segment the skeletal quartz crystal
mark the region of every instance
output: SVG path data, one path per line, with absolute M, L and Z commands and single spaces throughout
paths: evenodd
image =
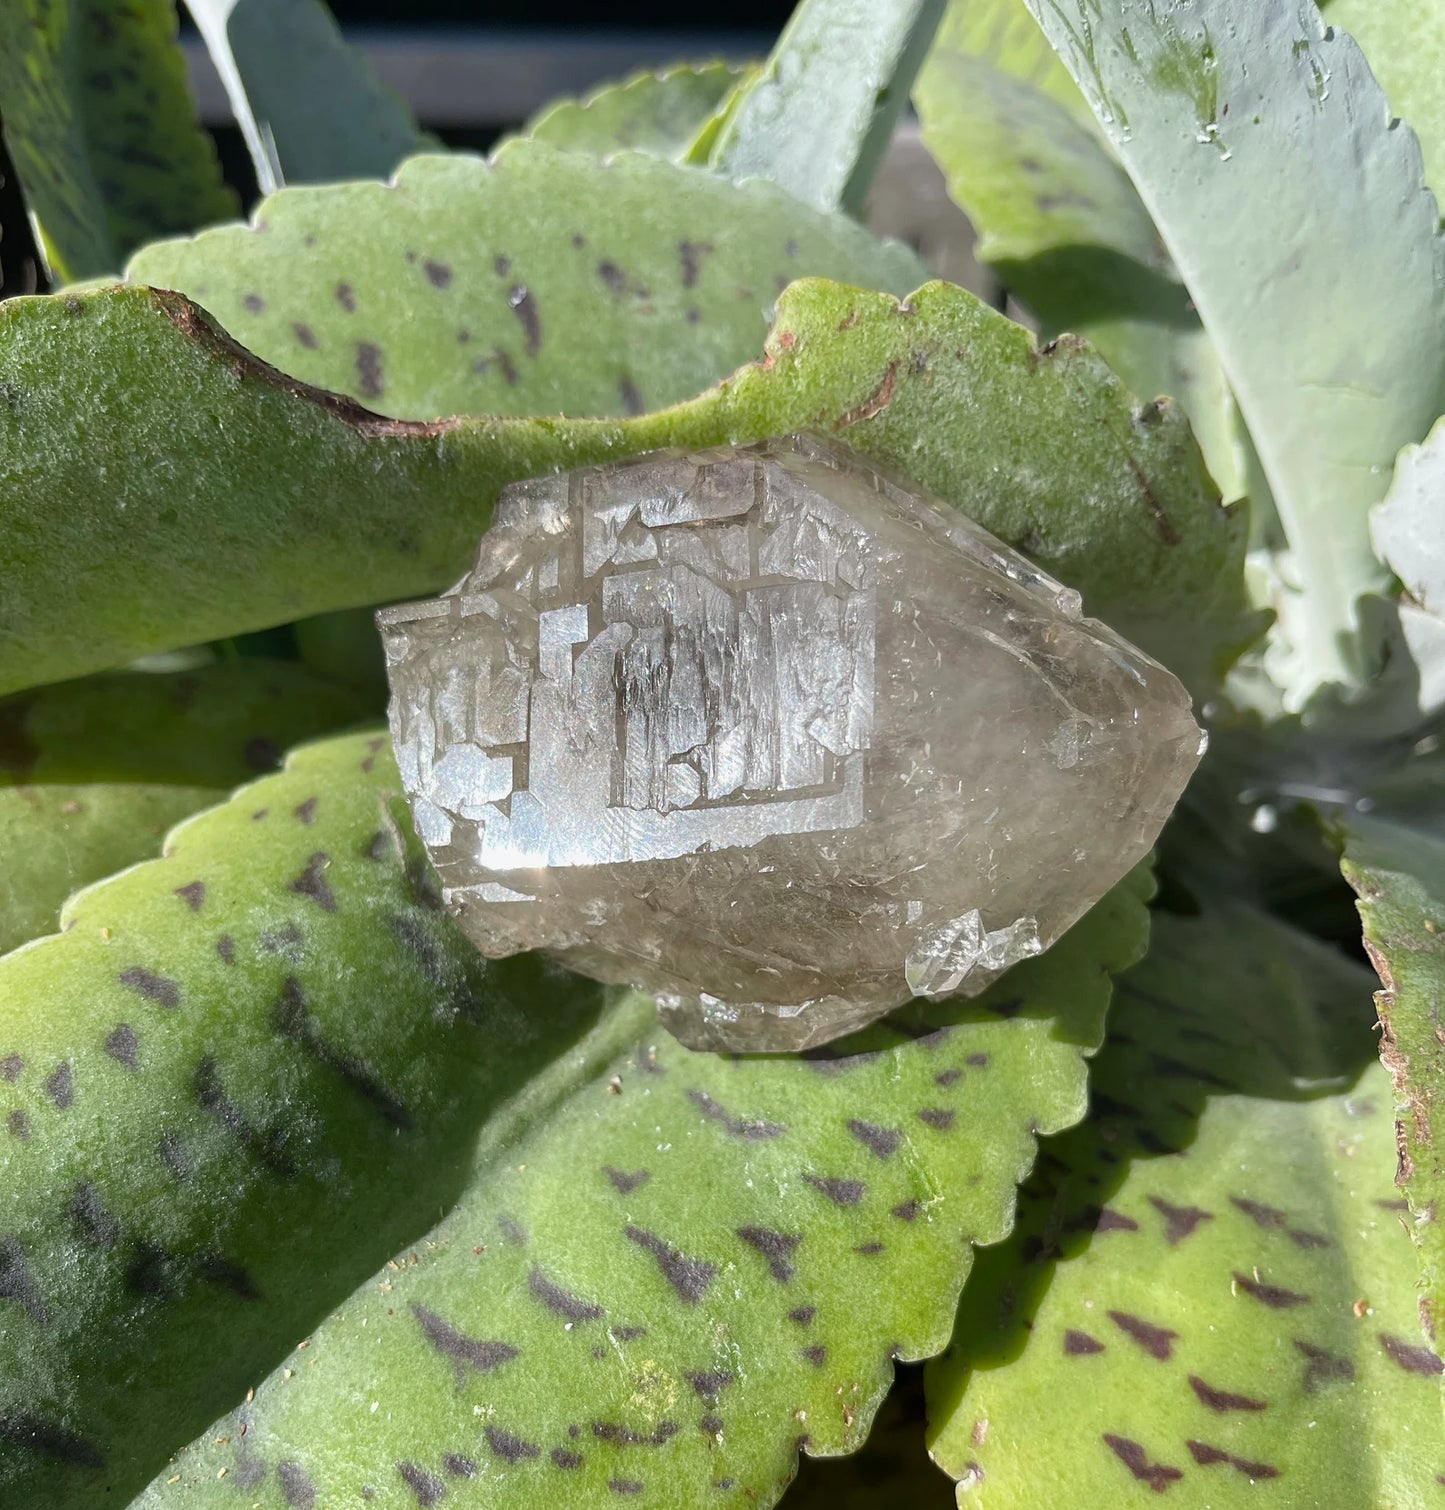
M 474 570 L 443 598 L 383 610 L 393 739 L 418 830 L 440 875 L 446 905 L 486 956 L 543 948 L 591 976 L 656 992 L 671 1032 L 696 1049 L 806 1049 L 864 1024 L 913 997 L 977 992 L 1014 962 L 1041 951 L 1147 852 L 1202 752 L 1188 697 L 1174 676 L 1097 622 L 1080 617 L 1080 599 L 950 508 L 885 478 L 848 453 L 806 436 L 696 454 L 671 453 L 519 483 L 504 489 Z

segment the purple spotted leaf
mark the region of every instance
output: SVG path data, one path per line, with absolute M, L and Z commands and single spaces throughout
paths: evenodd
M 0 7 L 0 97 L 4 106 L 4 137 L 46 260 L 54 277 L 65 280 L 117 274 L 134 248 L 154 238 L 181 233 L 237 213 L 237 197 L 224 183 L 214 146 L 199 124 L 186 82 L 184 58 L 176 44 L 176 12 L 169 0 L 12 0 Z
M 73 675 L 147 653 L 328 611 L 442 590 L 467 568 L 499 486 L 516 478 L 672 445 L 701 447 L 807 429 L 827 431 L 957 506 L 1084 594 L 1087 608 L 1201 686 L 1249 634 L 1242 583 L 1243 522 L 1220 508 L 1184 419 L 1169 405 L 1138 407 L 1088 347 L 1068 340 L 1040 351 L 1025 332 L 958 287 L 928 283 L 906 302 L 819 280 L 803 280 L 782 296 L 764 357 L 688 403 L 628 421 L 480 418 L 420 423 L 381 420 L 341 399 L 286 380 L 242 351 L 180 296 L 137 288 L 0 305 L 0 384 L 28 401 L 0 407 L 0 576 L 0 691 Z M 105 576 L 107 593 L 78 593 L 93 572 Z
M 465 155 L 415 157 L 404 163 L 391 184 L 358 182 L 281 191 L 260 203 L 251 225 L 221 227 L 194 239 L 153 244 L 131 260 L 129 280 L 178 290 L 200 303 L 252 352 L 291 375 L 355 398 L 382 414 L 419 420 L 461 414 L 627 415 L 655 409 L 690 396 L 757 353 L 779 292 L 797 277 L 816 275 L 903 295 L 927 275 L 919 259 L 901 244 L 881 242 L 848 218 L 806 208 L 770 182 L 737 186 L 709 173 L 636 152 L 608 160 L 517 137 L 488 160 Z
M 1437 818 L 1435 827 L 1410 827 L 1400 821 L 1352 816 L 1347 826 L 1343 863 L 1344 875 L 1358 895 L 1365 945 L 1379 973 L 1380 1056 L 1394 1086 L 1399 1154 L 1397 1176 L 1422 1269 L 1417 1304 L 1424 1340 L 1439 1347 L 1445 1327 L 1445 1203 L 1445 1042 L 1441 1022 L 1445 993 L 1445 835 Z M 1439 763 L 1427 762 L 1427 775 L 1435 790 L 1415 805 L 1418 812 L 1429 800 L 1438 805 L 1441 787 Z
M 244 1393 L 372 1270 L 426 1231 L 463 1185 L 467 1155 L 489 1110 L 596 1017 L 595 989 L 528 960 L 486 967 L 435 907 L 418 851 L 387 805 L 400 784 L 382 731 L 305 746 L 285 766 L 175 830 L 164 855 L 78 894 L 65 908 L 66 931 L 0 957 L 0 1505 L 73 1510 L 126 1501 L 186 1440 Z
M 61 904 L 74 890 L 157 853 L 166 830 L 185 816 L 222 800 L 232 786 L 277 767 L 283 751 L 302 740 L 356 721 L 363 707 L 359 696 L 291 663 L 246 659 L 174 673 L 116 673 L 52 686 L 0 702 L 0 953 L 57 927 Z
M 771 1505 L 791 1480 L 799 1447 L 826 1457 L 860 1447 L 899 1359 L 924 1358 L 944 1344 L 974 1243 L 997 1241 L 1010 1227 L 1015 1183 L 1031 1162 L 1035 1135 L 1071 1122 L 1084 1107 L 1085 1056 L 1101 1035 L 1110 974 L 1137 957 L 1145 941 L 1144 877 L 1131 876 L 1045 955 L 1018 966 L 977 1001 L 914 1010 L 811 1056 L 726 1057 L 688 1052 L 658 1028 L 650 1001 L 624 994 L 580 1048 L 562 1054 L 484 1134 L 470 1187 L 451 1215 L 350 1298 L 237 1411 L 208 1430 L 136 1503 L 145 1510 L 232 1505 L 237 1475 L 260 1510 L 287 1510 L 286 1463 L 320 1506 L 370 1502 L 390 1506 Z
M 1156 912 L 1148 958 L 1118 981 L 1106 1045 L 1091 1069 L 1092 1113 L 1087 1123 L 1042 1146 L 1009 1241 L 982 1255 L 967 1286 L 950 1350 L 927 1370 L 932 1454 L 959 1482 L 959 1505 L 1029 1510 L 1052 1502 L 1063 1479 L 1077 1504 L 1294 1507 L 1316 1504 L 1351 1510 L 1431 1504 L 1445 1469 L 1439 1402 L 1440 1360 L 1421 1343 L 1413 1307 L 1414 1262 L 1394 1185 L 1390 1086 L 1373 1053 L 1371 976 L 1338 952 L 1252 909 L 1221 903 L 1192 918 Z
M 550 103 L 522 128 L 522 134 L 560 148 L 603 156 L 633 149 L 681 161 L 696 137 L 735 88 L 755 73 L 755 67 L 716 62 L 697 65 L 682 64 L 657 72 L 642 72 L 602 87 L 579 99 L 563 99 Z

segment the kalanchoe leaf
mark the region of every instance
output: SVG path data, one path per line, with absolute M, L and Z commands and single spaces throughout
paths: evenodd
M 1421 1343 L 1410 1299 L 1414 1267 L 1393 1187 L 1390 1088 L 1372 1053 L 1369 973 L 1312 939 L 1247 908 L 1221 903 L 1190 919 L 1156 912 L 1149 957 L 1119 981 L 1106 1045 L 1091 1071 L 1093 1114 L 1081 1127 L 1041 1147 L 1038 1168 L 1022 1191 L 1018 1226 L 1005 1245 L 981 1255 L 961 1305 L 952 1348 L 927 1371 L 933 1456 L 960 1481 L 959 1504 L 1030 1509 L 1053 1502 L 1062 1472 L 1079 1504 L 1296 1505 L 1323 1504 L 1353 1510 L 1427 1503 L 1445 1464 L 1440 1428 L 1439 1359 Z
M 841 1459 L 802 1458 L 797 1476 L 783 1499 L 784 1510 L 877 1510 L 884 1506 L 906 1506 L 910 1510 L 955 1510 L 954 1487 L 930 1459 L 924 1441 L 925 1421 L 924 1368 L 907 1365 L 896 1370 L 896 1382 L 879 1408 L 864 1446 L 855 1454 Z
M 907 301 L 807 279 L 781 297 L 765 357 L 694 401 L 626 422 L 480 418 L 422 425 L 384 420 L 283 379 L 236 347 L 177 295 L 135 289 L 7 303 L 0 311 L 0 379 L 36 401 L 0 409 L 0 481 L 9 502 L 0 530 L 0 684 L 10 690 L 147 653 L 318 612 L 442 590 L 468 568 L 497 490 L 506 480 L 668 446 L 702 447 L 807 429 L 826 431 L 958 507 L 1084 595 L 1085 607 L 1201 688 L 1253 629 L 1243 605 L 1241 521 L 1221 510 L 1182 418 L 1169 405 L 1137 407 L 1083 342 L 1064 341 L 1041 351 L 1024 331 L 958 288 L 929 284 Z M 107 594 L 79 592 L 92 570 L 106 573 Z
M 171 674 L 117 673 L 57 684 L 0 703 L 0 953 L 56 928 L 62 902 L 80 887 L 158 853 L 164 833 L 184 816 L 222 800 L 232 787 L 277 767 L 283 751 L 309 737 L 356 722 L 364 708 L 361 697 L 292 663 L 248 659 Z
M 1327 29 L 1309 0 L 1261 7 L 1252 0 L 1206 0 L 1197 4 L 1125 0 L 1100 12 L 1089 0 L 1026 0 L 1103 123 L 1162 235 L 1213 340 L 1262 462 L 1288 542 L 1295 589 L 1279 588 L 1280 631 L 1271 667 L 1296 711 L 1326 685 L 1358 690 L 1369 677 L 1376 649 L 1361 633 L 1357 600 L 1385 583 L 1368 538 L 1367 509 L 1381 497 L 1397 450 L 1420 438 L 1445 405 L 1445 249 L 1436 202 L 1425 186 L 1418 141 L 1392 114 L 1356 43 L 1344 32 Z
M 1437 6 L 1416 4 L 1409 0 L 1329 0 L 1320 7 L 1327 22 L 1345 29 L 1361 44 L 1370 66 L 1389 99 L 1392 111 L 1407 121 L 1421 141 L 1427 177 L 1438 199 L 1445 193 L 1445 93 L 1439 85 L 1445 65 L 1445 15 Z
M 1438 1345 L 1445 1322 L 1445 1227 L 1438 1214 L 1445 1206 L 1445 1048 L 1440 1032 L 1440 1010 L 1445 991 L 1445 835 L 1354 814 L 1346 826 L 1343 874 L 1358 894 L 1365 942 L 1384 988 L 1376 995 L 1381 1031 L 1380 1054 L 1394 1084 L 1399 1146 L 1398 1183 L 1409 1205 L 1410 1225 L 1420 1260 L 1419 1318 L 1426 1340 Z
M 1222 369 L 1137 192 L 1100 135 L 1082 97 L 1020 0 L 955 0 L 913 90 L 926 144 L 945 172 L 950 195 L 966 212 L 979 234 L 977 255 L 994 267 L 1005 287 L 1033 312 L 1049 336 L 1068 330 L 1088 337 L 1131 390 L 1144 399 L 1167 393 L 1182 402 L 1225 500 L 1238 500 L 1246 491 L 1235 421 Z
M 0 88 L 5 139 L 54 278 L 68 280 L 117 273 L 136 245 L 233 216 L 238 208 L 234 195 L 224 186 L 214 148 L 197 123 L 176 35 L 175 11 L 168 0 L 14 0 L 0 8 Z
M 322 0 L 185 0 L 222 82 L 251 156 L 263 193 L 283 184 L 388 176 L 403 158 L 434 143 L 418 129 L 405 103 L 377 81 L 367 60 L 343 38 Z
M 730 92 L 751 78 L 756 69 L 717 61 L 698 65 L 681 64 L 660 72 L 640 72 L 579 99 L 565 99 L 549 104 L 523 127 L 521 134 L 557 147 L 602 156 L 633 149 L 681 162 L 698 134 Z
M 707 161 L 714 170 L 737 180 L 757 177 L 771 179 L 814 208 L 861 214 L 872 181 L 943 12 L 945 0 L 801 0 L 759 76 L 741 88 L 712 142 Z
M 1389 493 L 1371 513 L 1371 530 L 1377 549 L 1403 584 L 1408 600 L 1438 618 L 1445 618 L 1445 531 L 1440 527 L 1445 517 L 1445 417 L 1436 422 L 1423 444 L 1405 447 L 1397 459 Z
M 397 777 L 381 732 L 323 741 L 172 834 L 166 855 L 78 895 L 66 908 L 67 931 L 0 959 L 0 1503 L 90 1510 L 104 1494 L 124 1503 L 182 1442 L 233 1401 L 367 1274 L 433 1223 L 459 1189 L 469 1149 L 489 1108 L 568 1042 L 596 1013 L 595 989 L 525 959 L 488 968 L 435 910 L 413 842 L 385 805 Z
M 1031 1159 L 1033 1135 L 1075 1118 L 1084 1104 L 1084 1056 L 1101 1034 L 1110 973 L 1136 957 L 1144 945 L 1146 879 L 1136 872 L 1046 954 L 1021 965 L 980 998 L 898 1016 L 813 1057 L 691 1055 L 657 1028 L 650 1003 L 625 995 L 590 1040 L 531 1088 L 479 1156 L 470 1188 L 451 1216 L 316 1330 L 307 1348 L 255 1389 L 255 1399 L 209 1430 L 137 1502 L 145 1507 L 232 1505 L 234 1475 L 247 1474 L 252 1505 L 285 1510 L 287 1465 L 313 1489 L 316 1504 L 426 1499 L 461 1507 L 626 1503 L 769 1506 L 790 1480 L 799 1444 L 827 1456 L 859 1446 L 892 1374 L 892 1357 L 923 1357 L 945 1341 L 973 1242 L 997 1241 L 1010 1224 L 1013 1183 Z
M 516 138 L 487 160 L 467 156 L 414 158 L 391 184 L 355 183 L 282 192 L 260 203 L 252 226 L 229 226 L 197 239 L 149 246 L 129 265 L 130 280 L 179 290 L 200 303 L 252 352 L 295 377 L 356 398 L 375 411 L 409 419 L 479 413 L 595 415 L 632 414 L 686 398 L 757 353 L 777 293 L 792 279 L 811 273 L 902 294 L 926 276 L 918 258 L 901 246 L 881 243 L 844 217 L 806 210 L 775 185 L 736 186 L 705 172 L 632 152 L 601 165 L 594 157 Z

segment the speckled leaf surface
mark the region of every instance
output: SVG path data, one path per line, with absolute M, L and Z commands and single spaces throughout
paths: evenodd
M 1421 141 L 1428 180 L 1439 198 L 1445 191 L 1445 92 L 1439 84 L 1445 73 L 1445 12 L 1436 4 L 1418 4 L 1411 0 L 1330 0 L 1320 7 L 1327 21 L 1348 31 L 1360 43 L 1371 68 L 1389 99 L 1392 112 L 1408 122 Z
M 1186 425 L 1171 406 L 1136 406 L 1102 362 L 1078 341 L 1039 351 L 1027 333 L 954 286 L 929 284 L 906 301 L 807 279 L 784 294 L 763 359 L 689 403 L 626 422 L 480 418 L 419 426 L 381 420 L 262 369 L 178 297 L 136 288 L 0 306 L 0 377 L 20 399 L 0 412 L 0 575 L 0 687 L 26 686 L 164 649 L 325 611 L 443 590 L 468 567 L 497 490 L 505 481 L 669 445 L 706 446 L 812 428 L 833 435 L 954 504 L 1083 593 L 1087 607 L 1198 684 L 1250 633 L 1243 602 L 1241 520 L 1220 509 Z M 105 594 L 84 591 L 92 572 L 104 575 Z
M 1380 1055 L 1394 1082 L 1399 1186 L 1409 1204 L 1409 1223 L 1420 1258 L 1419 1318 L 1426 1338 L 1439 1344 L 1445 1307 L 1445 1226 L 1439 1215 L 1445 1200 L 1445 840 L 1437 833 L 1407 828 L 1400 822 L 1352 816 L 1347 829 L 1343 871 L 1358 896 L 1366 946 L 1376 966 L 1383 988 L 1376 997 L 1381 1027 Z
M 1436 1503 L 1445 1459 L 1439 1416 L 1439 1359 L 1421 1345 L 1412 1302 L 1414 1263 L 1391 1181 L 1390 1088 L 1373 1055 L 1369 974 L 1334 951 L 1247 908 L 1226 905 L 1193 918 L 1155 914 L 1149 958 L 1118 982 L 1107 1042 L 1090 1075 L 1094 1110 L 1088 1123 L 1042 1148 L 1008 1243 L 981 1256 L 962 1303 L 952 1348 L 928 1373 L 933 1455 L 960 1480 L 959 1504 L 1034 1510 L 1050 1504 L 1411 1510 Z
M 641 72 L 578 99 L 562 99 L 545 107 L 522 128 L 522 134 L 560 148 L 603 156 L 630 149 L 681 161 L 700 132 L 734 88 L 751 75 L 752 69 L 718 61 L 695 65 L 679 65 L 660 72 Z
M 144 1507 L 232 1505 L 238 1474 L 261 1510 L 285 1510 L 300 1495 L 317 1510 L 360 1502 L 409 1510 L 422 1506 L 771 1505 L 792 1476 L 798 1445 L 825 1456 L 860 1446 L 898 1358 L 925 1357 L 945 1342 L 973 1243 L 998 1240 L 1011 1222 L 1014 1183 L 1031 1162 L 1034 1134 L 1072 1121 L 1084 1106 L 1084 1055 L 1101 1034 L 1111 972 L 1137 956 L 1146 941 L 1145 877 L 1135 873 L 1046 954 L 1017 967 L 975 1002 L 896 1018 L 817 1055 L 733 1058 L 687 1052 L 657 1028 L 650 1003 L 625 996 L 521 1138 L 488 1151 L 465 1198 L 422 1246 L 356 1294 L 240 1411 L 209 1430 L 137 1503 Z
M 740 89 L 712 139 L 707 161 L 714 170 L 736 180 L 759 178 L 778 183 L 801 201 L 820 209 L 861 215 L 872 181 L 942 15 L 946 0 L 801 0 L 758 76 Z
M 950 194 L 978 231 L 977 255 L 995 268 L 1003 284 L 1039 318 L 1046 333 L 1070 331 L 1087 336 L 1131 390 L 1145 399 L 1167 393 L 1183 404 L 1225 499 L 1238 499 L 1245 490 L 1228 392 L 1219 362 L 1136 190 L 1098 131 L 1082 97 L 1020 0 L 954 0 L 913 90 L 925 144 L 945 172 Z
M 237 201 L 224 185 L 213 146 L 196 121 L 176 36 L 175 10 L 169 0 L 10 0 L 0 8 L 0 96 L 4 109 L 4 135 L 52 272 L 60 280 L 118 273 L 129 253 L 144 241 L 189 230 L 236 214 Z
M 286 767 L 173 832 L 165 855 L 79 894 L 66 906 L 66 931 L 0 958 L 0 1503 L 42 1510 L 126 1502 L 176 1447 L 237 1398 L 364 1277 L 434 1222 L 460 1188 L 477 1129 L 489 1109 L 595 1013 L 590 990 L 524 962 L 487 969 L 435 909 L 384 801 L 398 786 L 383 733 L 340 737 L 302 749 Z
M 1104 126 L 1167 245 L 1219 355 L 1256 447 L 1290 548 L 1289 579 L 1299 588 L 1277 594 L 1281 620 L 1271 670 L 1296 712 L 1323 686 L 1359 687 L 1372 669 L 1372 646 L 1360 632 L 1357 599 L 1385 585 L 1383 571 L 1370 547 L 1367 510 L 1382 497 L 1399 447 L 1419 440 L 1445 406 L 1445 250 L 1436 202 L 1425 186 L 1419 143 L 1407 126 L 1394 122 L 1385 97 L 1351 36 L 1326 27 L 1310 0 L 1261 6 L 1253 0 L 1124 0 L 1100 10 L 1091 0 L 1026 0 Z
M 896 1370 L 896 1381 L 877 1412 L 864 1447 L 848 1457 L 831 1459 L 802 1457 L 797 1476 L 782 1499 L 785 1510 L 887 1510 L 891 1507 L 905 1507 L 909 1510 L 954 1510 L 954 1485 L 930 1459 L 925 1443 L 926 1412 L 923 1366 L 904 1366 Z
M 846 217 L 808 210 L 772 183 L 738 187 L 708 172 L 633 152 L 608 161 L 519 137 L 502 146 L 491 161 L 463 155 L 411 158 L 390 185 L 359 183 L 284 191 L 261 202 L 253 223 L 144 249 L 127 269 L 130 280 L 177 289 L 207 308 L 245 347 L 290 375 L 359 399 L 376 412 L 410 418 L 483 413 L 597 415 L 640 413 L 690 396 L 757 352 L 779 291 L 796 277 L 814 274 L 902 295 L 927 275 L 913 252 L 877 240 Z
M 185 0 L 221 80 L 251 155 L 263 192 L 290 183 L 386 177 L 406 155 L 425 149 L 433 141 L 418 129 L 405 102 L 378 82 L 367 59 L 345 40 L 322 0 Z
M 359 695 L 293 663 L 239 660 L 175 674 L 115 673 L 50 686 L 0 702 L 0 954 L 56 927 L 62 902 L 80 887 L 158 853 L 164 833 L 184 816 L 222 800 L 232 786 L 275 768 L 284 750 L 303 740 L 357 721 L 365 704 Z

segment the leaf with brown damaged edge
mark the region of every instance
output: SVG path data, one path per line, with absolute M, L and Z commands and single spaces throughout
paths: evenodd
M 902 295 L 928 275 L 918 256 L 900 243 L 881 241 L 845 216 L 814 211 L 767 181 L 741 185 L 637 151 L 606 159 L 514 137 L 485 159 L 463 154 L 411 157 L 390 183 L 356 182 L 281 190 L 259 203 L 250 222 L 144 248 L 127 268 L 128 281 L 174 289 L 197 301 L 258 356 L 312 384 L 347 393 L 389 416 L 426 419 L 455 414 L 614 416 L 656 408 L 688 397 L 756 354 L 779 291 L 797 277 L 815 275 Z
M 272 1467 L 293 1462 L 315 1488 L 316 1504 L 472 1507 L 593 1507 L 612 1503 L 759 1510 L 775 1502 L 794 1474 L 800 1449 L 824 1458 L 861 1447 L 898 1360 L 925 1357 L 943 1344 L 975 1243 L 997 1241 L 1011 1221 L 1014 1183 L 1031 1158 L 1035 1133 L 1073 1120 L 1085 1104 L 1084 1061 L 1101 1035 L 1110 977 L 1145 945 L 1147 876 L 1136 871 L 1044 955 L 1024 962 L 976 1000 L 920 1004 L 813 1055 L 692 1054 L 659 1030 L 651 1001 L 621 994 L 591 1037 L 521 1092 L 502 1122 L 485 1131 L 468 1192 L 444 1222 L 314 1331 L 304 1358 L 275 1371 L 240 1410 L 205 1432 L 136 1502 L 146 1510 L 233 1505 L 238 1472 L 260 1510 L 288 1510 Z M 921 1120 L 919 1108 L 948 1108 L 948 1122 Z
M 1372 1052 L 1369 973 L 1334 950 L 1251 908 L 1227 903 L 1188 917 L 1155 910 L 1149 956 L 1117 982 L 1106 1044 L 1091 1068 L 1092 1117 L 1042 1147 L 1009 1240 L 981 1256 L 961 1304 L 951 1349 L 926 1370 L 932 1454 L 959 1482 L 959 1505 L 1028 1510 L 1052 1503 L 1063 1473 L 1078 1504 L 1269 1507 L 1368 1510 L 1429 1504 L 1445 1469 L 1435 1354 L 1419 1343 L 1412 1303 L 1413 1258 L 1391 1188 L 1390 1087 Z
M 1397 822 L 1352 814 L 1346 825 L 1342 871 L 1358 895 L 1364 942 L 1383 985 L 1375 998 L 1380 1020 L 1380 1056 L 1394 1083 L 1398 1154 L 1397 1181 L 1409 1206 L 1409 1225 L 1421 1264 L 1419 1315 L 1424 1338 L 1439 1349 L 1445 1324 L 1445 1041 L 1445 840 L 1423 829 L 1412 830 Z
M 476 417 L 423 422 L 389 419 L 281 374 L 250 355 L 179 294 L 132 287 L 8 303 L 0 309 L 0 378 L 13 401 L 0 410 L 0 691 L 71 676 L 148 653 L 327 611 L 442 590 L 468 567 L 499 487 L 513 479 L 673 445 L 703 447 L 810 428 L 838 434 L 876 464 L 899 471 L 1018 547 L 1085 596 L 1086 607 L 1202 688 L 1256 628 L 1243 600 L 1243 522 L 1221 509 L 1184 420 L 1169 404 L 1137 407 L 1103 363 L 1079 341 L 1038 349 L 1028 334 L 959 288 L 929 283 L 907 300 L 806 279 L 784 292 L 764 357 L 690 402 L 629 420 Z M 110 590 L 86 590 L 98 572 Z

